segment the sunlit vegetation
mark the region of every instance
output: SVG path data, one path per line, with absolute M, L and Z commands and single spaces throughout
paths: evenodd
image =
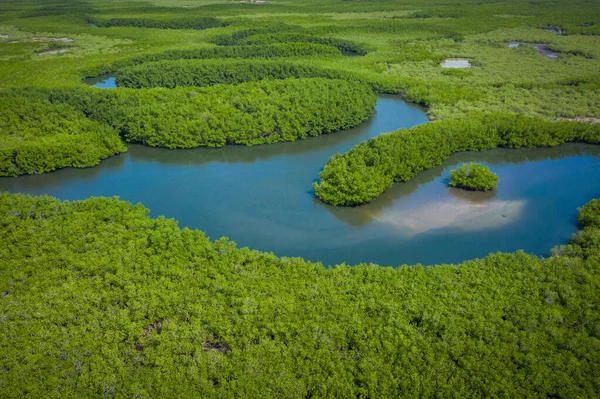
M 510 148 L 555 146 L 567 142 L 576 141 L 596 144 L 600 142 L 600 125 L 574 121 L 552 122 L 537 118 L 505 114 L 472 114 L 466 119 L 438 121 L 382 135 L 360 144 L 345 154 L 334 155 L 328 162 L 320 174 L 320 182 L 314 182 L 315 194 L 324 201 L 333 205 L 357 205 L 371 201 L 377 197 L 395 182 L 407 181 L 420 172 L 438 165 L 452 154 L 463 151 L 476 151 L 500 147 Z
M 499 179 L 497 175 L 492 172 L 487 166 L 475 163 L 466 163 L 451 171 L 448 178 L 448 184 L 453 187 L 476 191 L 488 191 L 497 187 Z
M 126 151 L 116 130 L 109 126 L 90 120 L 81 112 L 66 104 L 52 104 L 45 96 L 15 91 L 5 91 L 0 94 L 2 99 L 0 105 L 0 176 L 11 176 L 25 174 L 42 173 L 69 166 L 74 167 L 84 167 L 96 165 L 103 158 Z
M 316 79 L 287 79 L 252 82 L 236 85 L 218 85 L 206 88 L 150 89 L 137 90 L 127 89 L 106 90 L 72 89 L 47 91 L 52 103 L 72 105 L 93 120 L 115 128 L 128 141 L 169 148 L 220 147 L 226 144 L 239 144 L 252 145 L 284 141 L 292 141 L 352 127 L 367 119 L 372 113 L 377 98 L 366 84 L 338 80 Z
M 600 390 L 600 199 L 579 210 L 580 229 L 567 245 L 558 246 L 544 259 L 522 253 L 498 254 L 456 265 L 382 267 L 370 264 L 331 267 L 237 247 L 226 238 L 211 241 L 200 231 L 179 228 L 174 220 L 149 218 L 144 207 L 104 197 L 65 203 L 53 198 L 0 194 L 0 397 L 240 397 L 484 397 L 598 397 Z M 427 105 L 431 123 L 382 135 L 329 159 L 313 188 L 318 198 L 332 205 L 357 205 L 372 201 L 395 182 L 402 182 L 460 152 L 496 148 L 545 147 L 573 141 L 599 143 L 600 125 L 576 120 L 600 118 L 600 2 L 590 0 L 560 1 L 400 1 L 319 0 L 251 2 L 220 0 L 68 1 L 26 0 L 0 3 L 0 176 L 42 173 L 66 167 L 91 167 L 110 155 L 126 151 L 127 141 L 169 148 L 264 144 L 301 139 L 355 126 L 372 115 L 376 91 L 400 94 L 408 101 Z M 82 78 L 115 72 L 120 89 L 101 90 L 85 87 Z M 465 70 L 441 69 L 444 58 L 469 58 L 471 67 Z M 559 57 L 547 59 L 534 47 L 542 43 Z
M 251 397 L 400 397 L 429 396 L 492 397 L 496 396 L 593 397 L 598 393 L 600 343 L 597 332 L 600 325 L 598 207 L 595 202 L 581 210 L 582 229 L 568 246 L 557 247 L 552 257 L 542 259 L 522 253 L 494 255 L 456 265 L 383 267 L 375 265 L 341 266 L 325 269 L 322 265 L 235 247 L 228 239 L 211 241 L 198 231 L 179 228 L 174 220 L 148 218 L 146 209 L 113 199 L 99 198 L 63 203 L 53 198 L 0 194 L 0 330 L 3 338 L 0 342 L 0 397 L 47 396 L 54 391 L 65 397 L 113 396 L 118 397 L 237 397 L 241 391 Z
M 257 61 L 216 60 L 212 61 L 181 60 L 177 61 L 164 61 L 152 63 L 145 63 L 140 65 L 119 69 L 116 78 L 118 87 L 140 88 L 163 87 L 172 88 L 184 86 L 211 86 L 217 84 L 237 84 L 259 80 L 277 80 L 289 78 L 312 78 L 319 77 L 331 79 L 358 80 L 358 78 L 350 73 L 333 69 L 291 63 L 287 61 Z
M 227 24 L 213 17 L 206 17 L 208 18 L 203 18 L 176 20 L 160 20 L 137 18 L 114 18 L 104 21 L 93 19 L 89 19 L 88 22 L 94 24 L 99 27 L 125 26 L 143 28 L 168 29 L 195 29 L 199 30 L 226 26 Z
M 331 56 L 329 57 L 341 56 L 340 51 L 334 47 L 325 45 L 308 43 L 280 43 L 263 46 L 239 46 L 217 47 L 205 47 L 196 49 L 184 50 L 169 50 L 162 53 L 156 53 L 135 57 L 116 64 L 115 67 L 118 68 L 122 65 L 137 64 L 154 61 L 165 60 L 194 59 L 251 58 L 266 59 L 292 57 L 321 56 Z
M 217 36 L 213 41 L 219 45 L 263 45 L 288 42 L 292 43 L 316 43 L 336 47 L 341 51 L 358 55 L 364 55 L 368 53 L 367 47 L 358 43 L 348 40 L 316 36 L 305 32 L 296 27 L 284 25 L 280 27 L 273 27 L 244 30 L 237 31 L 230 35 Z

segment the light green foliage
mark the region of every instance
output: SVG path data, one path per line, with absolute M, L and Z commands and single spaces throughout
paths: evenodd
M 421 397 L 444 396 L 473 397 L 596 397 L 600 392 L 600 351 L 599 242 L 569 245 L 570 253 L 586 253 L 585 257 L 563 255 L 542 259 L 522 253 L 493 255 L 458 265 L 383 267 L 371 265 L 325 267 L 296 258 L 281 258 L 236 246 L 226 239 L 211 242 L 200 231 L 180 229 L 173 220 L 148 218 L 146 209 L 113 199 L 99 198 L 63 203 L 53 198 L 0 194 L 0 353 L 0 396 L 7 398 L 38 397 L 239 397 L 241 391 L 249 397 Z M 581 232 L 589 235 L 592 227 Z
M 327 56 L 337 56 L 342 54 L 335 47 L 320 44 L 304 43 L 278 43 L 270 45 L 211 47 L 204 47 L 196 49 L 184 50 L 169 50 L 162 53 L 155 53 L 137 57 L 125 61 L 114 65 L 115 68 L 147 62 L 166 60 L 193 59 L 217 59 L 240 58 L 257 58 L 268 59 L 288 57 Z
M 116 81 L 118 87 L 140 88 L 161 87 L 172 88 L 182 86 L 211 86 L 217 84 L 237 84 L 259 80 L 277 80 L 289 78 L 310 78 L 319 77 L 333 79 L 359 80 L 350 73 L 336 70 L 291 63 L 287 61 L 264 61 L 254 60 L 250 61 L 194 60 L 179 60 L 177 61 L 163 61 L 152 63 L 146 63 L 118 70 Z
M 600 231 L 596 200 L 580 210 L 582 230 L 545 260 L 524 254 L 497 254 L 462 264 L 390 268 L 366 265 L 325 269 L 322 265 L 238 248 L 225 238 L 212 243 L 201 232 L 178 228 L 173 220 L 147 218 L 145 208 L 101 197 L 72 203 L 0 193 L 0 397 L 374 397 L 598 397 L 600 376 Z M 119 138 L 172 148 L 231 143 L 253 144 L 301 138 L 355 125 L 369 116 L 375 99 L 369 89 L 404 94 L 407 100 L 427 105 L 433 123 L 376 138 L 328 161 L 314 190 L 323 200 L 336 205 L 359 204 L 374 199 L 395 181 L 405 181 L 459 151 L 556 145 L 568 141 L 599 142 L 598 126 L 555 119 L 600 116 L 600 3 L 596 1 L 401 1 L 271 0 L 264 4 L 213 0 L 87 1 L 25 0 L 0 3 L 0 52 L 0 174 L 39 173 L 66 166 L 88 166 L 125 149 Z M 78 86 L 84 76 L 126 70 L 139 86 L 218 85 L 204 88 L 94 90 Z M 438 65 L 446 57 L 472 57 L 470 70 L 449 72 Z M 53 38 L 73 38 L 68 53 L 39 55 Z M 209 29 L 176 29 L 193 20 L 214 21 L 223 26 Z M 558 59 L 545 59 L 531 46 L 539 42 L 560 53 Z M 91 27 L 93 20 L 131 26 Z M 542 30 L 548 27 L 560 28 L 566 37 Z M 524 43 L 515 50 L 504 46 L 510 40 Z M 219 65 L 236 77 L 218 76 Z M 321 78 L 270 81 L 290 77 Z
M 105 21 L 94 19 L 93 18 L 88 20 L 89 23 L 93 23 L 100 27 L 128 26 L 142 28 L 169 29 L 192 29 L 201 30 L 226 26 L 228 23 L 224 23 L 213 17 L 209 17 L 205 18 L 186 19 L 174 20 L 161 20 L 137 18 L 112 18 Z
M 579 209 L 578 222 L 581 227 L 586 228 L 600 228 L 600 199 L 596 199 L 591 201 L 582 208 Z
M 573 121 L 550 122 L 539 118 L 526 117 L 507 114 L 474 114 L 465 119 L 437 121 L 379 136 L 356 146 L 347 153 L 335 155 L 328 161 L 320 175 L 320 181 L 313 184 L 315 195 L 324 201 L 333 205 L 357 205 L 371 201 L 377 197 L 395 182 L 407 181 L 420 172 L 438 165 L 453 153 L 465 151 L 476 151 L 500 147 L 510 148 L 555 146 L 566 142 L 577 141 L 595 144 L 600 143 L 600 125 Z
M 455 169 L 449 173 L 449 186 L 477 191 L 488 191 L 496 188 L 499 180 L 498 176 L 491 171 L 487 166 L 475 163 L 466 163 Z
M 74 108 L 66 104 L 53 104 L 42 96 L 18 91 L 2 91 L 0 95 L 2 99 L 0 103 L 0 176 L 11 176 L 25 174 L 42 173 L 65 167 L 86 167 L 96 165 L 106 157 L 126 151 L 117 132 L 108 126 L 88 119 Z
M 83 112 L 90 118 L 117 128 L 127 141 L 144 143 L 153 146 L 172 148 L 191 148 L 201 146 L 220 147 L 226 144 L 240 144 L 251 145 L 285 141 L 292 141 L 352 127 L 367 119 L 372 113 L 377 99 L 369 87 L 362 83 L 327 79 L 288 79 L 252 82 L 237 85 L 218 85 L 205 88 L 88 90 L 55 90 L 47 93 L 53 102 L 70 104 Z

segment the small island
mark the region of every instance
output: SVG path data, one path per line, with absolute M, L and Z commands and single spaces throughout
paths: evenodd
M 488 191 L 496 188 L 499 181 L 498 176 L 491 171 L 487 166 L 475 163 L 466 163 L 451 171 L 449 175 L 449 186 L 475 191 Z

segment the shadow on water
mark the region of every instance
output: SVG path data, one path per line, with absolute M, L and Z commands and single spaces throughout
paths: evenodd
M 317 151 L 321 152 L 334 148 L 351 140 L 356 139 L 364 134 L 365 129 L 370 129 L 373 123 L 373 117 L 369 121 L 365 122 L 358 127 L 341 132 L 336 132 L 320 136 L 316 138 L 310 137 L 304 140 L 298 140 L 292 143 L 284 142 L 253 146 L 246 146 L 230 145 L 219 148 L 203 148 L 170 150 L 161 148 L 156 148 L 138 144 L 129 144 L 129 150 L 131 159 L 136 161 L 153 162 L 166 165 L 202 165 L 212 163 L 252 163 L 280 156 L 288 156 Z
M 50 193 L 53 188 L 59 187 L 66 182 L 70 184 L 85 183 L 94 181 L 108 172 L 109 174 L 117 173 L 126 163 L 127 153 L 113 156 L 101 161 L 100 166 L 81 168 L 65 168 L 41 175 L 27 175 L 15 177 L 0 177 L 0 191 L 20 192 L 38 195 Z
M 201 165 L 213 163 L 252 163 L 282 156 L 295 156 L 303 154 L 327 153 L 331 155 L 351 149 L 354 145 L 366 139 L 397 128 L 393 121 L 382 126 L 377 121 L 382 118 L 389 119 L 391 115 L 386 114 L 393 109 L 400 112 L 400 120 L 405 119 L 409 113 L 416 119 L 410 119 L 408 127 L 425 122 L 424 114 L 425 109 L 419 105 L 403 103 L 401 110 L 396 107 L 399 97 L 391 95 L 379 95 L 380 103 L 369 120 L 352 129 L 331 133 L 292 142 L 282 142 L 264 145 L 252 146 L 244 146 L 230 145 L 219 148 L 200 148 L 171 150 L 136 144 L 129 144 L 129 153 L 132 160 L 156 163 L 175 166 L 180 165 Z M 387 104 L 381 104 L 381 100 L 387 100 Z M 401 126 L 402 122 L 396 122 Z

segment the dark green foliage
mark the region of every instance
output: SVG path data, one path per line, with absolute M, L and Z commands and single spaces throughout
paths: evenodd
M 240 41 L 239 44 L 254 45 L 263 44 L 261 45 L 269 44 L 291 42 L 316 43 L 335 47 L 345 53 L 353 53 L 357 55 L 365 55 L 369 52 L 367 46 L 348 40 L 314 36 L 306 33 L 296 32 L 284 32 L 286 33 L 270 34 L 260 34 L 252 36 Z
M 449 175 L 449 186 L 477 191 L 487 191 L 496 188 L 499 180 L 498 176 L 493 173 L 487 166 L 475 163 L 466 163 L 451 171 Z
M 227 46 L 238 45 L 243 40 L 254 35 L 274 33 L 279 33 L 292 30 L 299 30 L 303 29 L 298 26 L 281 23 L 274 23 L 265 26 L 247 29 L 242 29 L 229 34 L 223 34 L 217 36 L 211 41 L 218 45 Z
M 117 68 L 134 64 L 140 64 L 146 62 L 165 60 L 194 59 L 242 58 L 259 58 L 266 59 L 307 56 L 337 56 L 341 55 L 340 51 L 334 47 L 320 44 L 308 43 L 280 43 L 271 45 L 259 46 L 239 46 L 217 47 L 206 47 L 188 50 L 169 50 L 164 52 L 135 57 L 130 60 L 116 64 Z
M 213 17 L 206 17 L 202 18 L 198 18 L 174 20 L 161 20 L 138 18 L 113 18 L 106 21 L 92 19 L 89 23 L 94 23 L 99 27 L 111 27 L 115 26 L 145 28 L 168 29 L 190 29 L 201 30 L 226 26 L 229 24 Z
M 305 78 L 319 77 L 333 79 L 358 80 L 353 74 L 336 70 L 291 63 L 283 61 L 263 61 L 259 60 L 247 61 L 216 61 L 178 60 L 176 61 L 163 61 L 152 63 L 148 63 L 121 69 L 117 73 L 116 80 L 118 87 L 140 88 L 163 87 L 172 88 L 182 86 L 211 86 L 217 84 L 237 84 L 252 81 L 268 79 Z
M 600 350 L 599 241 L 587 240 L 583 249 L 575 240 L 558 256 L 542 259 L 519 252 L 512 254 L 494 254 L 458 265 L 418 266 L 393 268 L 364 265 L 326 269 L 319 264 L 242 249 L 224 238 L 212 243 L 199 231 L 178 228 L 174 220 L 148 218 L 146 209 L 113 199 L 99 198 L 63 203 L 53 198 L 0 194 L 0 387 L 1 398 L 46 397 L 239 397 L 242 391 L 246 397 L 597 397 L 600 393 Z M 581 233 L 589 236 L 594 228 L 588 227 Z M 586 257 L 566 255 L 586 252 Z
M 596 199 L 591 201 L 583 207 L 579 209 L 578 222 L 581 227 L 586 228 L 600 228 L 600 199 Z
M 592 143 L 600 143 L 600 125 L 572 121 L 552 122 L 537 118 L 515 115 L 492 114 L 488 115 L 472 114 L 467 119 L 438 121 L 415 127 L 409 130 L 402 129 L 396 132 L 382 135 L 362 143 L 343 155 L 335 155 L 328 161 L 320 175 L 320 182 L 314 183 L 315 195 L 324 201 L 333 205 L 356 205 L 368 202 L 376 198 L 395 182 L 407 181 L 421 171 L 438 165 L 453 153 L 464 151 L 476 151 L 494 148 L 499 146 L 509 148 L 555 146 L 565 142 L 578 141 Z
M 314 43 L 337 47 L 341 52 L 353 53 L 359 55 L 364 55 L 368 53 L 367 46 L 348 40 L 317 36 L 310 33 L 298 26 L 283 24 L 271 24 L 264 27 L 239 30 L 231 34 L 220 35 L 214 38 L 213 42 L 221 46 L 248 45 L 263 45 L 281 43 Z
M 73 107 L 66 104 L 53 104 L 43 96 L 17 91 L 2 91 L 0 95 L 2 99 L 0 103 L 0 176 L 12 176 L 25 174 L 42 173 L 65 167 L 84 167 L 96 165 L 102 159 L 126 150 L 116 131 L 106 125 L 86 119 L 84 115 Z
M 282 141 L 292 141 L 352 127 L 364 121 L 372 114 L 377 99 L 370 88 L 363 83 L 329 79 L 288 79 L 282 80 L 251 82 L 238 85 L 221 85 L 205 88 L 85 90 L 56 90 L 49 93 L 51 100 L 56 103 L 67 103 L 77 108 L 90 118 L 118 129 L 127 141 L 144 143 L 153 146 L 172 148 L 189 148 L 201 146 L 218 147 L 228 144 L 254 145 Z

